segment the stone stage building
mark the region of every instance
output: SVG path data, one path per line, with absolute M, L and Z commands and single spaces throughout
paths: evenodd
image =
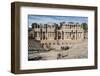
M 46 49 L 58 49 L 56 50 L 64 49 L 62 50 L 66 49 L 65 50 L 73 46 L 74 44 L 75 43 L 76 43 L 85 39 L 87 39 L 87 32 L 84 32 L 84 30 L 81 25 L 77 23 L 72 23 L 70 22 L 68 23 L 63 22 L 59 24 L 53 23 L 41 24 L 33 23 L 32 25 L 32 29 L 29 33 L 29 38 L 31 38 L 35 40 L 40 41 L 41 46 Z

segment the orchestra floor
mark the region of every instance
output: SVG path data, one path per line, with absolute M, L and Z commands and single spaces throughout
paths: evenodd
M 88 44 L 86 39 L 85 41 L 83 41 L 79 43 L 79 42 L 73 45 L 70 49 L 66 50 L 53 50 L 41 52 L 37 52 L 29 54 L 28 55 L 28 59 L 29 61 L 38 60 L 51 60 L 64 59 L 77 59 L 88 58 Z

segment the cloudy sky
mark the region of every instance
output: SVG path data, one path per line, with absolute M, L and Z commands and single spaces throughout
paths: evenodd
M 57 16 L 43 15 L 28 15 L 28 23 L 29 27 L 30 27 L 32 23 L 36 22 L 37 23 L 44 23 L 42 24 L 47 23 L 58 23 L 59 24 L 61 22 L 67 22 L 65 23 L 69 22 L 73 22 L 76 23 L 77 22 L 81 24 L 82 23 L 88 23 L 88 17 L 84 17 L 72 16 Z

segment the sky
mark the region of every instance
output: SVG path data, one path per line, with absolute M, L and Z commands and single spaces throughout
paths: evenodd
M 43 23 L 41 24 L 50 23 L 55 23 L 59 24 L 61 22 L 67 22 L 65 23 L 72 22 L 77 23 L 78 21 L 79 24 L 83 23 L 87 23 L 88 25 L 88 17 L 72 16 L 59 16 L 45 15 L 28 15 L 28 24 L 30 28 L 33 22 L 34 23 Z

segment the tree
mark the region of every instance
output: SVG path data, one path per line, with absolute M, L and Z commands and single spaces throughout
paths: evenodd
M 37 27 L 38 24 L 36 23 L 32 23 L 31 27 L 32 25 L 32 28 Z
M 81 25 L 84 31 L 84 40 L 87 36 L 86 34 L 88 30 L 88 26 L 87 23 L 82 23 Z
M 70 24 L 74 24 L 74 22 L 67 22 Z
M 82 23 L 81 26 L 85 32 L 86 31 L 88 30 L 88 26 L 87 23 Z
M 78 21 L 76 24 L 77 25 L 79 25 Z

